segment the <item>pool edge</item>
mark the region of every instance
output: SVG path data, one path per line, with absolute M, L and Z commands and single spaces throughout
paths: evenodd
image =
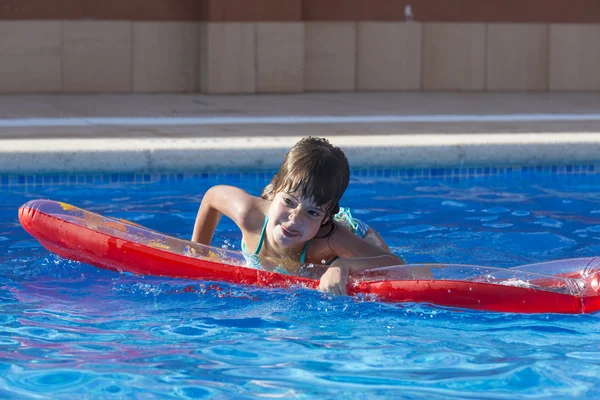
M 3 140 L 0 152 L 0 173 L 14 173 L 115 172 L 148 172 L 218 170 L 224 168 L 254 169 L 278 167 L 288 150 L 301 136 L 254 136 L 250 137 L 164 138 L 109 139 L 15 139 Z M 466 134 L 458 135 L 424 134 L 412 135 L 326 136 L 332 143 L 345 151 L 352 167 L 370 167 L 377 166 L 429 168 L 468 166 L 519 165 L 554 165 L 596 162 L 600 153 L 600 133 L 557 134 L 533 133 L 529 134 Z

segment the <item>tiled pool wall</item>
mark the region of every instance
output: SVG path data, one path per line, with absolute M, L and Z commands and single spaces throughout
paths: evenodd
M 171 182 L 194 178 L 207 179 L 216 183 L 223 181 L 230 183 L 240 182 L 263 181 L 271 178 L 276 171 L 272 170 L 245 169 L 243 170 L 227 170 L 196 172 L 135 173 L 102 173 L 40 174 L 0 174 L 0 189 L 5 190 L 13 188 L 25 189 L 35 187 L 43 187 L 65 185 L 105 184 L 121 183 L 142 184 L 161 182 Z M 597 175 L 600 170 L 600 164 L 588 163 L 584 164 L 516 166 L 489 166 L 429 168 L 384 167 L 352 168 L 351 173 L 352 178 L 384 178 L 407 180 L 431 179 L 457 182 L 466 180 L 491 177 L 502 177 L 513 180 L 520 179 L 533 175 L 539 175 L 552 178 L 560 175 L 589 176 Z

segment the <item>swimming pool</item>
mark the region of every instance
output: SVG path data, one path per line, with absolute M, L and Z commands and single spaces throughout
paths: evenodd
M 119 397 L 250 398 L 262 397 L 383 398 L 496 398 L 597 397 L 600 393 L 600 377 L 598 315 L 523 315 L 488 313 L 411 304 L 401 306 L 331 297 L 307 290 L 268 290 L 231 285 L 123 275 L 64 260 L 49 253 L 23 231 L 17 220 L 17 207 L 35 197 L 65 201 L 108 216 L 122 217 L 181 238 L 189 238 L 202 193 L 217 182 L 238 185 L 258 194 L 273 172 L 250 172 L 148 175 L 0 176 L 0 319 L 0 397 L 33 397 L 37 395 L 67 398 L 84 394 L 90 397 Z M 538 261 L 600 255 L 600 178 L 596 164 L 553 167 L 418 169 L 355 169 L 343 204 L 378 230 L 394 251 L 412 262 L 449 262 L 507 267 Z M 214 244 L 239 250 L 239 233 L 230 221 L 221 222 Z

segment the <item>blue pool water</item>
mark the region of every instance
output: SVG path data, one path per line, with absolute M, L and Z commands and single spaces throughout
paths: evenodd
M 456 310 L 420 304 L 395 305 L 360 301 L 347 297 L 335 298 L 305 289 L 282 290 L 124 275 L 61 259 L 49 253 L 21 229 L 17 217 L 18 206 L 33 198 L 49 198 L 66 202 L 109 216 L 121 217 L 184 239 L 190 236 L 197 208 L 205 190 L 218 182 L 240 185 L 256 195 L 269 179 L 270 173 L 232 173 L 223 175 L 0 177 L 0 398 L 219 398 L 321 398 L 325 399 L 424 398 L 514 399 L 519 398 L 598 398 L 600 394 L 600 327 L 598 315 L 519 315 Z M 516 173 L 477 174 L 462 178 L 439 171 L 356 171 L 343 203 L 380 232 L 395 252 L 410 262 L 445 262 L 507 267 L 540 261 L 600 255 L 600 176 L 587 166 L 585 171 L 520 170 Z M 239 234 L 230 221 L 220 223 L 214 244 L 239 249 Z

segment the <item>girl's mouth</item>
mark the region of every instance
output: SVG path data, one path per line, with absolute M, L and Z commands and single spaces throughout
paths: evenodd
M 294 238 L 300 236 L 300 234 L 298 231 L 286 229 L 284 226 L 281 226 L 281 229 L 284 236 L 290 238 Z

